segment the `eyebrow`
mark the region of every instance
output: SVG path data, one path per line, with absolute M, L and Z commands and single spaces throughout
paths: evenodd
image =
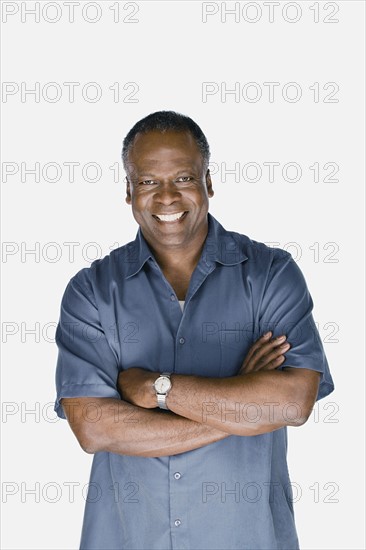
M 197 173 L 197 169 L 196 169 L 191 166 L 187 167 L 188 166 L 180 168 L 173 173 L 172 172 L 172 177 L 175 177 L 182 173 L 182 172 Z M 146 170 L 142 170 L 139 172 L 137 172 L 136 177 L 141 178 L 141 177 L 145 177 L 154 178 L 159 177 L 156 173 Z

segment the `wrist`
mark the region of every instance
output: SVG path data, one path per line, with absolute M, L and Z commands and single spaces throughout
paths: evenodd
M 155 393 L 154 382 L 158 378 L 159 374 L 155 372 L 148 372 L 144 384 L 144 392 L 146 403 L 145 408 L 156 408 L 157 406 L 156 391 Z

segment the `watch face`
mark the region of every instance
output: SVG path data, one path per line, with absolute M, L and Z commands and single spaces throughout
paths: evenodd
M 166 393 L 170 388 L 171 386 L 171 382 L 169 378 L 165 377 L 159 377 L 155 382 L 155 389 L 157 393 L 162 394 Z

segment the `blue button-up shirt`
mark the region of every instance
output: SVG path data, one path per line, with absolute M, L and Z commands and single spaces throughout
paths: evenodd
M 291 347 L 282 366 L 310 369 L 321 372 L 318 400 L 333 391 L 333 384 L 320 338 L 312 317 L 312 301 L 300 269 L 288 253 L 279 249 L 271 249 L 240 234 L 227 231 L 208 213 L 208 233 L 198 265 L 192 275 L 182 312 L 175 292 L 164 276 L 140 230 L 135 240 L 82 270 L 72 278 L 64 294 L 56 337 L 59 350 L 56 379 L 57 397 L 55 409 L 60 417 L 65 418 L 60 399 L 81 396 L 120 398 L 116 385 L 119 371 L 136 366 L 155 371 L 214 377 L 229 377 L 237 373 L 252 343 L 264 332 L 272 330 L 275 336 L 286 334 Z M 298 549 L 298 543 L 294 520 L 291 489 L 286 460 L 287 440 L 286 427 L 256 436 L 231 436 L 198 449 L 168 457 L 150 458 L 99 452 L 94 456 L 81 540 L 81 549 L 110 550 L 287 549 Z M 261 412 L 256 403 L 248 403 L 237 412 L 238 419 L 257 421 Z M 292 418 L 297 408 L 283 411 Z M 215 405 L 207 404 L 208 415 Z M 269 407 L 276 407 L 275 397 Z

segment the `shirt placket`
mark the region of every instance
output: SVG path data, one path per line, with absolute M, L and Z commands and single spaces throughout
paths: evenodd
M 170 304 L 167 314 L 175 334 L 174 372 L 183 373 L 189 370 L 190 352 L 190 328 L 186 321 L 185 313 L 193 297 L 210 273 L 215 269 L 215 264 L 206 262 L 202 257 L 192 276 L 188 291 L 186 296 L 183 314 L 176 295 L 170 284 L 165 278 L 158 265 L 153 262 L 156 273 L 161 275 L 158 279 L 160 288 L 165 296 L 165 304 Z M 168 463 L 169 489 L 169 518 L 172 550 L 190 550 L 189 527 L 188 523 L 189 503 L 189 488 L 187 465 L 188 460 L 186 452 L 181 454 L 170 456 Z
M 172 546 L 172 550 L 181 550 L 190 549 L 188 517 L 189 505 L 189 489 L 187 462 L 188 464 L 187 453 L 169 457 L 169 483 L 170 505 L 170 522 Z M 175 359 L 174 372 L 180 373 L 186 371 L 190 360 L 190 353 L 189 349 L 190 343 L 190 329 L 186 321 L 185 311 L 190 307 L 189 302 L 207 277 L 213 271 L 214 267 L 205 262 L 198 265 L 192 277 L 185 301 L 184 311 L 180 318 L 180 321 L 176 332 L 175 343 Z M 176 296 L 172 292 L 171 299 L 173 303 L 180 308 Z
M 190 548 L 189 541 L 188 510 L 189 494 L 188 496 L 187 469 L 187 459 L 185 454 L 171 456 L 169 459 L 169 477 L 170 513 L 169 517 L 170 521 L 171 538 L 173 550 L 185 550 Z

